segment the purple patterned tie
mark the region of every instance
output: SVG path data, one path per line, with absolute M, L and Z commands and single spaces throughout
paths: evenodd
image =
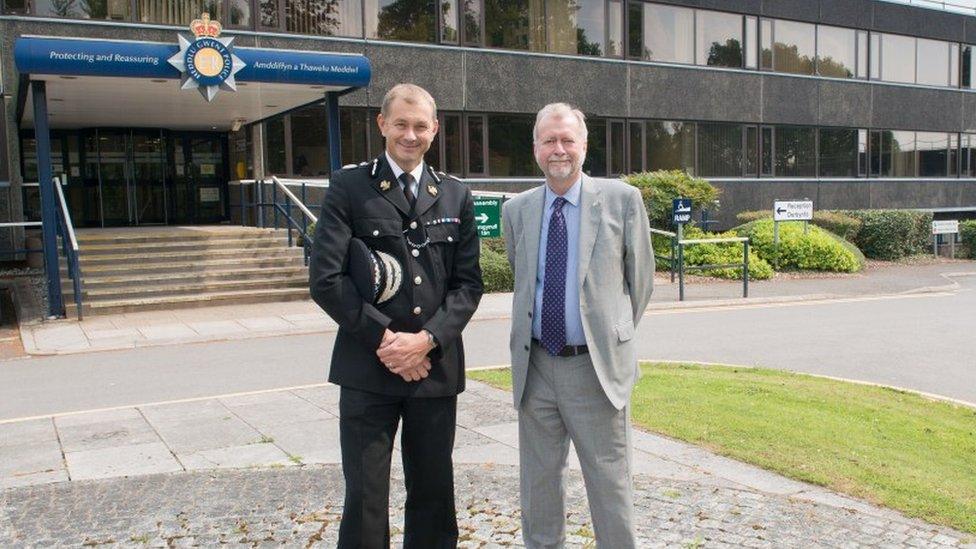
M 568 240 L 566 224 L 562 209 L 567 201 L 562 197 L 557 197 L 552 205 L 552 212 L 548 226 L 541 326 L 541 343 L 550 355 L 557 356 L 565 345 L 566 338 L 565 313 L 565 293 Z

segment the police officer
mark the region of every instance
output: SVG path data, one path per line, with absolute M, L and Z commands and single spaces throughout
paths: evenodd
M 346 494 L 338 547 L 389 548 L 389 486 L 391 455 L 398 421 L 402 420 L 402 455 L 406 490 L 404 548 L 455 548 L 458 534 L 454 503 L 452 453 L 455 433 L 457 396 L 464 388 L 464 353 L 460 334 L 476 309 L 482 293 L 479 249 L 470 190 L 458 180 L 434 172 L 422 159 L 438 129 L 435 101 L 425 89 L 409 84 L 398 84 L 385 95 L 377 122 L 387 144 L 384 154 L 372 161 L 333 173 L 315 232 L 310 269 L 310 288 L 313 299 L 339 324 L 328 381 L 340 385 L 340 435 Z M 396 269 L 382 269 L 384 292 L 397 291 L 380 303 L 358 291 L 347 267 L 348 251 L 353 238 L 395 260 Z

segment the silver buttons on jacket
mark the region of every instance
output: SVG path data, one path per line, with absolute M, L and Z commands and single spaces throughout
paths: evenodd
M 411 230 L 412 229 L 416 229 L 418 226 L 418 225 L 416 221 L 412 221 L 409 226 Z
M 411 255 L 414 257 L 418 257 L 420 255 L 420 251 L 417 249 L 412 249 L 411 251 Z
M 413 309 L 413 313 L 416 315 L 420 315 L 422 311 L 421 307 L 418 306 Z
M 372 233 L 372 234 L 374 237 L 379 235 L 379 231 L 378 230 L 374 230 Z
M 416 285 L 420 285 L 422 282 L 422 280 L 420 276 L 416 276 L 414 280 L 414 284 Z

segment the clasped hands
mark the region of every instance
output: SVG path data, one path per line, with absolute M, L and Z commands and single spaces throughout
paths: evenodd
M 430 360 L 427 355 L 432 348 L 425 330 L 417 333 L 395 332 L 386 329 L 377 352 L 378 359 L 393 373 L 400 376 L 406 381 L 410 382 L 417 381 L 428 377 L 431 366 Z

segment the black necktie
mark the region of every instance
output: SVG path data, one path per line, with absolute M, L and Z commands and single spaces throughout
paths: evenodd
M 414 177 L 409 172 L 404 172 L 399 178 L 402 184 L 403 192 L 411 210 L 415 208 L 416 197 L 412 189 L 412 186 L 414 182 Z

